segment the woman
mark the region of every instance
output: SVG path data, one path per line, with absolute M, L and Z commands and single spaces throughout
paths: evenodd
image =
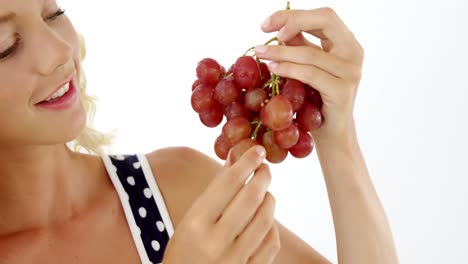
M 268 167 L 264 163 L 264 149 L 250 149 L 235 163 L 219 164 L 200 152 L 187 148 L 166 148 L 143 155 L 115 156 L 84 154 L 70 150 L 66 143 L 76 140 L 79 145 L 99 154 L 99 145 L 106 142 L 100 134 L 86 126 L 86 115 L 92 105 L 84 92 L 85 85 L 80 68 L 84 50 L 71 23 L 53 0 L 0 0 L 0 161 L 0 263 L 161 263 L 171 264 L 184 263 L 329 263 L 326 259 L 274 219 L 274 199 L 267 190 L 271 177 Z M 256 47 L 256 53 L 259 58 L 273 61 L 269 69 L 278 75 L 299 80 L 320 90 L 324 103 L 322 110 L 325 122 L 313 135 L 327 186 L 335 225 L 339 263 L 396 263 L 397 259 L 388 222 L 372 185 L 357 140 L 353 117 L 353 107 L 363 63 L 363 49 L 332 9 L 322 9 L 281 11 L 269 17 L 261 27 L 266 32 L 279 31 L 278 38 L 288 46 Z M 303 37 L 304 32 L 320 38 L 322 47 L 315 46 Z M 244 184 L 253 172 L 252 180 Z

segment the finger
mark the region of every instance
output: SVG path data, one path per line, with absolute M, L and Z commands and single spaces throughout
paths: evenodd
M 262 25 L 262 30 L 267 33 L 279 31 L 278 38 L 282 41 L 287 41 L 296 35 L 301 32 L 306 32 L 313 35 L 318 38 L 323 40 L 328 39 L 339 42 L 343 40 L 343 33 L 349 34 L 349 30 L 337 15 L 333 9 L 329 8 L 318 8 L 320 9 L 304 10 L 283 10 L 276 12 L 266 19 Z
M 244 185 L 249 176 L 262 164 L 265 158 L 265 151 L 263 147 L 253 147 L 245 152 L 237 162 L 230 167 L 224 167 L 201 195 L 197 199 L 192 207 L 194 207 L 201 211 L 200 217 L 204 219 L 203 221 L 214 223 L 218 220 L 224 210 Z
M 298 33 L 298 34 L 289 40 L 283 43 L 286 44 L 288 46 L 309 46 L 314 47 L 318 49 L 322 49 L 320 46 L 313 43 L 307 39 L 306 39 L 302 33 Z
M 263 164 L 255 173 L 252 178 L 241 190 L 235 197 L 225 210 L 216 225 L 215 230 L 217 237 L 221 237 L 230 241 L 235 239 L 245 228 L 254 217 L 255 213 L 262 204 L 266 198 L 265 195 L 271 182 L 271 175 L 267 164 Z
M 312 65 L 307 65 L 297 64 L 289 62 L 271 62 L 269 66 L 270 71 L 276 74 L 285 78 L 295 79 L 301 82 L 309 85 L 313 87 L 320 92 L 324 102 L 330 100 L 330 98 L 334 98 L 337 93 L 343 93 L 344 81 L 317 67 Z
M 286 61 L 298 64 L 309 64 L 317 67 L 339 78 L 348 77 L 355 74 L 351 72 L 354 68 L 356 71 L 360 68 L 334 55 L 313 47 L 301 46 L 290 47 L 282 45 L 273 45 L 269 46 L 262 45 L 256 47 L 256 54 L 258 58 L 274 61 Z
M 273 225 L 269 232 L 262 242 L 262 243 L 249 260 L 247 264 L 258 264 L 263 263 L 261 264 L 273 263 L 281 247 L 280 237 L 278 227 L 275 223 Z
M 279 40 L 286 42 L 301 32 L 306 32 L 320 39 L 330 47 L 333 47 L 333 53 L 347 59 L 354 59 L 357 47 L 355 37 L 338 16 L 332 8 L 321 8 L 311 10 L 285 10 L 276 12 L 266 20 L 262 27 L 265 32 L 270 32 L 279 31 L 277 36 Z
M 239 236 L 236 241 L 233 247 L 233 251 L 234 253 L 248 258 L 252 256 L 258 248 L 260 248 L 267 235 L 271 229 L 274 224 L 275 201 L 273 197 L 270 193 L 266 193 L 265 197 L 261 205 L 256 212 L 255 216 L 245 229 Z

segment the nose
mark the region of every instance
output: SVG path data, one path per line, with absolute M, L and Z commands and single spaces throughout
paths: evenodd
M 60 69 L 69 64 L 69 66 L 73 67 L 73 48 L 63 37 L 59 32 L 51 28 L 46 24 L 38 26 L 41 30 L 38 30 L 34 41 L 32 41 L 32 49 L 35 60 L 34 64 L 37 69 L 36 70 L 42 75 L 47 76 L 52 74 L 58 70 L 62 70 L 66 71 L 68 69 Z

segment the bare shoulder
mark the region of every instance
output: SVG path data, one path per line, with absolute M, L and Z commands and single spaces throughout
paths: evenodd
M 185 213 L 191 206 L 193 202 L 203 191 L 213 179 L 222 165 L 207 155 L 199 151 L 189 147 L 170 147 L 156 150 L 150 153 L 145 154 L 151 167 L 155 178 L 159 186 L 175 228 Z

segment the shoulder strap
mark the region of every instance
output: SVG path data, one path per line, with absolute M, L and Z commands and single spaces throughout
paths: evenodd
M 114 185 L 119 196 L 136 246 L 141 259 L 143 263 L 161 263 L 165 248 L 174 231 L 173 226 L 171 221 L 161 193 L 153 176 L 151 169 L 145 156 L 140 154 L 135 155 L 103 155 L 102 157 L 111 180 Z

